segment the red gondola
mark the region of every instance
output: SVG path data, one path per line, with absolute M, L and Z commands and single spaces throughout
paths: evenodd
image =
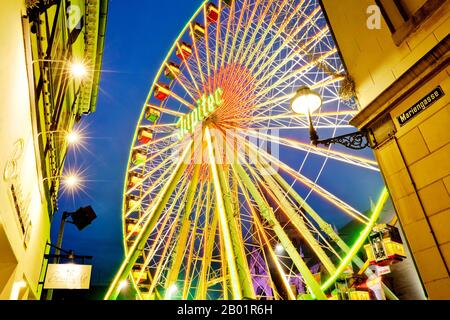
M 176 55 L 179 59 L 183 60 L 187 60 L 192 54 L 192 46 L 184 42 L 182 42 L 177 48 Z
M 148 144 L 153 138 L 153 131 L 150 129 L 146 128 L 142 128 L 139 130 L 138 137 L 138 141 L 142 144 Z
M 219 17 L 219 9 L 212 2 L 207 5 L 207 18 L 208 22 L 213 23 L 217 22 Z
M 170 89 L 168 85 L 163 84 L 159 84 L 155 87 L 154 94 L 155 98 L 161 101 L 164 101 L 170 94 Z

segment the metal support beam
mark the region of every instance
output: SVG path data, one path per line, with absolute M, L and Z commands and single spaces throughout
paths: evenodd
M 184 254 L 188 240 L 189 232 L 191 225 L 190 215 L 192 210 L 195 194 L 198 186 L 198 182 L 201 166 L 197 164 L 195 166 L 193 175 L 188 189 L 186 203 L 180 231 L 178 234 L 177 244 L 173 253 L 172 257 L 171 266 L 169 269 L 165 285 L 166 290 L 172 286 L 178 279 L 179 274 L 182 262 L 183 262 Z
M 281 175 L 275 172 L 273 176 L 275 179 L 281 186 L 301 207 L 318 225 L 321 230 L 332 239 L 345 254 L 347 254 L 350 252 L 350 248 L 334 230 L 332 226 L 323 219 L 296 191 L 291 185 L 289 185 Z M 384 284 L 382 286 L 387 298 L 391 300 L 398 300 L 394 293 Z M 357 256 L 353 256 L 353 261 L 357 266 L 358 268 L 363 269 L 365 265 L 364 261 Z M 364 272 L 369 278 L 374 276 L 374 273 L 370 270 L 366 268 Z
M 311 248 L 317 256 L 329 274 L 333 274 L 336 270 L 335 266 L 313 235 L 303 219 L 296 211 L 286 199 L 286 196 L 281 189 L 279 184 L 277 184 L 271 176 L 266 174 L 262 177 L 269 187 L 269 191 L 274 194 L 277 199 L 278 203 L 281 207 L 282 211 L 285 213 L 289 220 L 295 227 L 306 241 Z
M 321 300 L 326 300 L 327 298 L 323 291 L 306 264 L 280 224 L 277 220 L 271 208 L 269 207 L 248 175 L 240 164 L 234 163 L 233 168 L 260 208 L 261 215 L 271 226 L 286 251 L 301 274 L 306 284 L 310 289 L 315 298 Z
M 217 205 L 220 219 L 219 222 L 220 228 L 224 241 L 227 263 L 231 277 L 231 285 L 233 293 L 233 299 L 240 300 L 244 297 L 249 298 L 255 298 L 254 292 L 249 269 L 245 254 L 245 250 L 242 245 L 241 238 L 238 233 L 236 223 L 233 212 L 233 206 L 231 196 L 231 192 L 227 183 L 226 183 L 223 170 L 219 170 L 218 166 L 215 160 L 215 156 L 213 144 L 209 128 L 205 128 L 205 136 L 208 146 L 208 152 L 212 176 L 214 184 Z

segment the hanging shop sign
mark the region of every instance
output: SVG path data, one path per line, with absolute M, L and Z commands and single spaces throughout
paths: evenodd
M 47 271 L 44 285 L 44 289 L 90 289 L 90 282 L 92 267 L 91 265 L 62 264 L 49 264 Z
M 197 102 L 197 107 L 189 113 L 180 118 L 175 126 L 179 129 L 178 138 L 180 139 L 187 133 L 193 133 L 197 125 L 204 120 L 217 109 L 217 108 L 223 104 L 222 94 L 224 89 L 218 88 L 215 93 L 208 96 L 205 93 Z
M 442 98 L 445 94 L 440 86 L 439 86 L 431 92 L 420 100 L 410 108 L 399 116 L 397 119 L 400 125 L 403 126 L 422 112 L 431 106 L 436 102 Z

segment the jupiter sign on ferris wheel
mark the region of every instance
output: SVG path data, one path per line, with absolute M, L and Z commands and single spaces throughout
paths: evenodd
M 123 230 L 126 256 L 105 298 L 116 299 L 126 280 L 136 289 L 138 299 L 295 299 L 304 298 L 327 299 L 336 281 L 351 265 L 358 271 L 364 264 L 357 254 L 367 235 L 348 244 L 340 237 L 331 220 L 336 217 L 356 222 L 362 230 L 371 230 L 379 214 L 380 204 L 369 214 L 361 213 L 352 203 L 321 184 L 326 166 L 351 167 L 356 171 L 372 172 L 375 180 L 379 174 L 376 162 L 350 151 L 312 146 L 309 141 L 309 115 L 292 113 L 290 103 L 299 87 L 306 86 L 318 93 L 324 99 L 321 108 L 310 115 L 315 127 L 331 135 L 350 129 L 348 122 L 357 110 L 339 54 L 318 1 L 314 0 L 218 0 L 204 2 L 181 32 L 165 59 L 154 81 L 139 120 L 131 149 L 123 196 Z

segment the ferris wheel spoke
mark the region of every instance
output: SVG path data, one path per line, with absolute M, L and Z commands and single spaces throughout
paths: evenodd
M 250 51 L 253 50 L 254 46 L 255 46 L 256 38 L 265 18 L 268 14 L 273 2 L 273 0 L 268 0 L 268 1 L 265 5 L 264 11 L 258 16 L 257 24 L 254 29 L 253 27 L 253 32 L 252 36 L 250 40 L 246 45 L 246 48 L 242 55 L 239 58 L 239 65 L 245 65 L 247 57 L 248 57 Z M 246 27 L 251 30 L 251 24 Z
M 262 35 L 260 39 L 256 44 L 254 48 L 252 48 L 252 52 L 244 59 L 246 60 L 244 64 L 244 65 L 247 69 L 254 58 L 254 57 L 258 52 L 266 40 L 267 36 L 272 30 L 273 26 L 275 23 L 281 11 L 288 1 L 289 0 L 283 0 L 283 1 L 279 6 L 278 11 L 272 15 L 269 23 Z M 264 16 L 260 17 L 263 18 Z
M 201 96 L 201 90 L 200 90 L 196 80 L 189 65 L 189 63 L 185 57 L 184 60 L 184 64 L 183 64 L 186 68 L 191 79 L 199 96 Z M 178 51 L 181 52 L 183 52 L 183 50 L 178 42 L 177 42 L 176 46 Z
M 303 236 L 309 246 L 315 253 L 321 262 L 327 270 L 329 274 L 333 274 L 336 270 L 330 259 L 316 241 L 309 229 L 293 207 L 284 199 L 283 194 L 278 185 L 273 180 L 268 173 L 262 174 L 260 178 L 250 166 L 248 162 L 244 163 L 248 169 L 265 190 L 266 194 L 269 194 L 272 198 L 282 210 L 288 219 L 294 226 L 299 233 L 299 234 Z
M 370 170 L 379 171 L 377 164 L 375 161 L 355 156 L 345 153 L 328 149 L 318 147 L 314 147 L 308 144 L 302 143 L 297 141 L 268 134 L 266 134 L 260 131 L 246 130 L 244 134 L 264 140 L 268 142 L 275 143 L 292 148 L 306 152 L 311 153 L 327 158 L 347 163 L 353 165 L 363 167 Z
M 281 34 L 301 8 L 305 1 L 300 1 L 290 14 L 278 28 L 277 26 L 277 31 L 268 44 L 265 44 L 265 49 L 258 53 L 258 49 L 253 52 L 259 54 L 255 57 L 253 54 L 250 59 L 252 60 L 252 66 L 250 70 L 251 73 L 259 64 L 261 60 L 267 58 L 269 52 L 273 47 L 275 43 L 279 38 Z M 260 69 L 264 69 L 263 65 Z M 267 30 L 270 30 L 270 26 Z
M 195 217 L 193 222 L 191 234 L 191 238 L 189 242 L 189 254 L 187 257 L 187 261 L 185 271 L 185 276 L 183 290 L 182 299 L 187 300 L 188 298 L 193 279 L 197 268 L 193 262 L 195 254 L 195 248 L 196 238 L 200 213 L 207 199 L 202 198 L 202 194 L 204 185 L 201 185 L 200 192 L 197 201 L 197 207 L 195 213 Z
M 215 36 L 214 61 L 214 67 L 213 78 L 214 86 L 216 89 L 217 85 L 217 75 L 219 67 L 218 63 L 219 61 L 219 48 L 221 45 L 221 35 L 222 15 L 223 11 L 222 0 L 218 0 L 219 5 L 218 8 L 219 12 Z
M 208 271 L 211 265 L 217 229 L 218 221 L 218 214 L 212 214 L 212 221 L 210 215 L 212 208 L 211 183 L 207 183 L 207 192 L 206 196 L 207 202 L 206 206 L 205 215 L 203 245 L 203 257 L 199 279 L 195 296 L 195 300 L 205 300 L 207 295 L 207 277 Z
M 172 74 L 177 82 L 184 90 L 190 97 L 193 100 L 191 101 L 195 101 L 196 100 L 192 92 L 191 91 L 193 90 L 188 88 L 189 84 L 185 84 L 185 80 L 183 80 L 183 78 L 180 74 L 173 72 Z M 171 65 L 170 67 L 169 63 L 165 62 L 165 67 L 170 69 Z
M 321 55 L 321 56 L 316 59 L 304 65 L 290 73 L 286 75 L 281 77 L 271 85 L 268 86 L 263 90 L 257 93 L 257 97 L 262 97 L 274 89 L 277 88 L 285 82 L 294 77 L 299 77 L 304 74 L 309 70 L 316 66 L 320 62 L 324 60 L 328 57 L 336 53 L 338 49 L 333 49 Z M 323 82 L 313 87 L 318 88 L 327 84 L 327 82 Z
M 225 250 L 227 259 L 227 265 L 230 271 L 234 299 L 242 299 L 243 296 L 250 298 L 254 298 L 254 294 L 249 273 L 248 266 L 243 255 L 243 250 L 236 237 L 237 235 L 235 221 L 233 217 L 233 212 L 230 199 L 224 199 L 224 195 L 228 197 L 230 194 L 228 187 L 224 181 L 223 172 L 219 171 L 216 162 L 216 156 L 213 145 L 209 128 L 205 128 L 205 136 L 207 144 L 208 153 L 216 197 L 216 201 L 220 217 L 219 225 L 224 239 Z
M 263 0 L 258 0 L 254 3 L 252 12 L 251 13 L 248 18 L 244 27 L 244 33 L 242 37 L 236 54 L 234 57 L 234 63 L 238 63 L 239 58 L 243 52 L 242 52 L 245 42 L 246 38 L 247 40 L 248 33 L 251 29 L 251 23 L 252 25 L 254 19 L 257 12 L 258 7 L 261 5 L 261 1 L 265 1 Z
M 210 46 L 210 40 L 208 24 L 208 19 L 207 6 L 205 5 L 203 9 L 204 22 L 205 28 L 205 44 L 207 71 L 207 84 L 208 92 L 213 92 L 213 89 L 211 84 L 212 80 L 212 77 L 211 72 L 215 73 L 214 72 L 214 69 L 213 62 L 211 62 L 211 56 L 210 58 L 211 53 Z M 220 16 L 220 12 L 219 10 L 219 14 Z
M 261 85 L 277 74 L 283 68 L 290 62 L 294 61 L 299 55 L 304 54 L 309 47 L 314 45 L 318 42 L 321 41 L 324 36 L 326 36 L 329 31 L 328 28 L 324 28 L 314 35 L 308 41 L 303 44 L 296 50 L 291 52 L 287 58 L 282 59 L 273 66 L 275 60 L 283 51 L 289 40 L 288 38 L 281 47 L 273 54 L 266 61 L 254 74 L 255 78 L 257 78 L 264 72 L 265 72 L 264 76 L 258 81 L 257 85 Z M 302 24 L 299 28 L 299 31 L 305 27 Z
M 195 31 L 193 27 L 192 22 L 189 26 L 190 30 L 191 38 L 194 50 L 196 61 L 197 63 L 198 73 L 200 77 L 201 81 L 201 85 L 204 92 L 206 89 L 206 83 L 202 66 L 200 61 L 200 57 L 199 52 L 197 41 L 195 34 Z M 206 31 L 206 26 L 205 29 Z
M 148 267 L 150 263 L 155 256 L 158 249 L 165 241 L 154 241 L 151 245 L 145 258 L 145 261 L 137 279 L 135 279 L 138 284 L 145 272 L 146 267 Z M 171 206 L 168 210 L 160 224 L 160 227 L 157 232 L 156 238 L 161 240 L 167 239 L 168 235 L 170 231 L 170 228 L 166 229 L 167 224 L 171 217 L 170 212 L 172 212 L 176 204 L 176 201 L 173 201 Z M 186 183 L 184 182 L 180 189 L 177 193 L 177 197 L 181 195 L 181 191 Z M 175 227 L 174 222 L 170 226 Z M 178 210 L 178 217 L 180 213 L 180 210 Z M 162 233 L 166 230 L 166 235 Z M 134 232 L 136 231 L 132 231 L 132 233 Z
M 250 197 L 247 190 L 244 186 L 241 180 L 238 180 L 240 185 L 241 190 L 243 191 L 244 195 L 252 214 L 253 219 L 257 229 L 257 234 L 262 238 L 266 248 L 271 258 L 275 265 L 277 271 L 282 281 L 284 288 L 288 294 L 289 298 L 292 300 L 297 300 L 289 284 L 287 277 L 279 260 L 272 247 L 271 243 L 261 222 L 258 215 L 256 213 L 254 207 L 255 205 L 251 202 Z M 237 172 L 234 172 L 236 176 L 237 176 Z M 267 204 L 263 206 L 268 207 Z
M 169 91 L 169 96 L 170 96 L 182 104 L 186 106 L 190 109 L 192 110 L 195 109 L 195 106 L 184 99 L 178 95 L 173 91 L 171 91 L 173 90 Z M 160 84 L 156 84 L 156 87 L 161 88 L 163 88 Z
M 195 191 L 196 191 L 198 187 L 197 183 L 199 178 L 200 172 L 200 165 L 195 165 L 195 167 L 191 182 L 190 183 L 189 188 L 186 194 L 186 202 L 180 229 L 176 242 L 179 244 L 175 252 L 172 256 L 170 267 L 166 281 L 165 286 L 166 290 L 170 288 L 178 279 L 179 272 L 183 261 L 185 248 L 188 241 L 189 231 L 191 224 L 190 215 L 194 202 Z
M 300 119 L 300 123 L 306 123 L 308 120 L 306 115 L 293 114 L 292 111 L 287 111 L 289 112 L 272 115 L 265 116 L 264 113 L 266 112 L 262 112 L 252 117 L 238 118 L 230 118 L 230 120 L 238 122 L 244 121 L 250 123 L 266 122 L 272 120 L 285 120 Z M 334 117 L 341 117 L 345 118 L 349 116 L 353 116 L 357 114 L 357 111 L 351 110 L 342 110 L 344 111 L 315 113 L 310 116 L 314 119 L 319 118 L 322 120 Z M 332 124 L 332 121 L 327 123 Z
M 254 145 L 248 142 L 240 136 L 236 135 L 234 136 L 243 142 L 247 147 L 251 149 L 254 155 L 261 156 L 265 159 L 270 163 L 275 163 L 277 167 L 281 169 L 287 173 L 297 181 L 301 183 L 306 186 L 325 199 L 329 202 L 333 204 L 344 212 L 348 214 L 362 223 L 366 224 L 369 220 L 367 217 L 346 203 L 312 181 L 306 177 L 294 170 L 289 166 L 280 160 L 272 156 L 263 150 L 257 150 Z
M 281 243 L 302 275 L 308 285 L 314 294 L 318 299 L 326 299 L 326 297 L 320 288 L 317 282 L 314 278 L 311 272 L 297 250 L 293 245 L 286 233 L 274 216 L 273 212 L 267 205 L 265 201 L 255 186 L 251 183 L 251 179 L 240 165 L 235 163 L 233 166 L 242 181 L 252 196 L 258 204 L 262 215 L 272 226 L 273 231 L 276 233 Z
M 202 243 L 202 239 L 201 236 L 204 234 L 201 231 L 199 224 L 200 214 L 206 202 L 206 198 L 203 198 L 201 192 L 197 201 L 197 207 L 193 224 L 189 246 L 189 253 L 187 263 L 186 263 L 184 284 L 183 289 L 183 294 L 182 299 L 185 300 L 189 299 L 189 294 L 193 295 L 191 291 L 195 291 L 196 290 L 191 290 L 193 281 L 196 276 L 198 277 L 198 269 L 197 267 L 199 252 L 201 248 L 195 248 L 195 244 L 199 233 L 201 234 L 199 242 Z M 204 185 L 203 184 L 201 190 L 202 193 Z M 192 270 L 190 273 L 190 268 Z
M 239 32 L 241 32 L 241 26 L 243 19 L 245 11 L 246 12 L 248 0 L 243 0 L 243 3 L 241 8 L 237 26 L 235 29 L 233 36 L 232 47 L 231 45 L 230 53 L 228 56 L 227 64 L 229 65 L 234 57 L 233 53 L 234 53 L 238 37 Z
M 231 25 L 232 20 L 234 20 L 234 15 L 236 8 L 236 1 L 232 1 L 230 7 L 229 11 L 230 9 L 229 15 L 227 21 L 227 23 L 225 35 L 225 39 L 222 45 L 222 52 L 220 65 L 220 69 L 223 69 L 225 62 L 225 57 L 228 50 L 227 50 L 230 31 Z M 221 85 L 221 81 L 219 81 L 219 85 Z

